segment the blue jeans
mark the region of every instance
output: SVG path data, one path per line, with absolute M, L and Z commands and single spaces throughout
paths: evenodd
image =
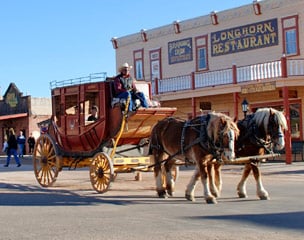
M 148 108 L 148 104 L 146 99 L 143 93 L 141 92 L 137 92 L 133 94 L 132 95 L 133 100 L 138 99 L 139 99 L 142 107 L 147 108 Z
M 6 165 L 9 165 L 11 157 L 11 155 L 13 155 L 15 159 L 16 164 L 20 164 L 20 161 L 17 155 L 17 150 L 15 149 L 9 149 L 8 152 L 6 163 Z
M 130 101 L 128 109 L 128 111 L 134 111 L 135 107 L 134 105 L 134 101 L 135 99 L 139 99 L 142 107 L 147 108 L 148 106 L 147 100 L 142 92 L 132 93 L 128 91 L 127 92 L 123 92 L 117 95 L 118 99 L 119 98 L 127 100 L 129 96 L 130 97 Z
M 24 144 L 18 144 L 19 156 L 19 157 L 22 156 L 23 158 L 24 148 Z

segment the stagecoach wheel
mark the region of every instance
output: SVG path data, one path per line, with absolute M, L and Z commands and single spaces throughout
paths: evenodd
M 50 186 L 56 181 L 59 171 L 59 164 L 58 151 L 55 144 L 54 140 L 47 134 L 43 134 L 37 139 L 32 157 L 33 161 L 34 174 L 38 182 L 41 186 L 46 187 Z
M 96 154 L 95 155 L 91 161 L 90 170 L 90 178 L 93 189 L 97 191 L 99 193 L 103 193 L 107 191 L 109 189 L 110 185 L 114 178 L 114 170 L 112 162 L 110 158 L 106 153 L 101 152 Z

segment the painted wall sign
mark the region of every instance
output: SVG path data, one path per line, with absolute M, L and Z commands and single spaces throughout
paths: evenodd
M 277 19 L 271 19 L 269 20 L 250 24 L 220 31 L 211 33 L 211 56 L 217 56 L 255 49 L 260 48 L 273 46 L 279 44 L 278 35 L 278 26 Z
M 16 93 L 12 92 L 8 92 L 10 93 L 7 93 L 5 101 L 8 105 L 12 108 L 16 107 L 18 103 L 18 99 L 17 98 Z
M 241 93 L 243 94 L 254 93 L 259 92 L 272 91 L 276 89 L 276 83 L 274 82 L 268 82 L 264 83 L 252 84 L 245 86 L 241 87 Z
M 184 39 L 170 42 L 168 44 L 168 54 L 169 64 L 181 63 L 182 62 L 191 61 L 193 60 L 192 45 L 192 38 L 188 38 Z

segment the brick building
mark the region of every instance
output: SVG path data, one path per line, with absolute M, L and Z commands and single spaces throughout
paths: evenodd
M 0 141 L 2 147 L 3 145 L 4 139 L 8 134 L 9 127 L 15 130 L 16 135 L 22 130 L 26 138 L 32 133 L 35 138 L 39 138 L 40 132 L 39 123 L 45 121 L 51 117 L 51 98 L 36 98 L 29 96 L 24 96 L 22 94 L 14 83 L 11 83 L 0 101 L 0 130 L 1 128 Z M 28 153 L 28 144 L 26 144 L 26 153 Z
M 303 129 L 304 63 L 303 53 L 304 45 L 304 0 L 265 0 L 263 1 L 254 1 L 240 7 L 219 12 L 212 12 L 207 15 L 181 21 L 175 21 L 167 25 L 147 30 L 143 30 L 129 35 L 111 39 L 116 55 L 116 61 L 117 67 L 125 61 L 134 66 L 132 75 L 139 80 L 151 82 L 153 91 L 154 97 L 160 101 L 162 106 L 178 107 L 176 115 L 183 118 L 191 118 L 201 113 L 213 110 L 225 113 L 239 119 L 243 117 L 243 113 L 241 104 L 245 99 L 249 104 L 249 112 L 261 107 L 272 107 L 285 111 L 288 123 L 290 127 L 286 134 L 287 139 L 296 140 L 303 140 Z M 290 142 L 286 141 L 286 150 L 290 147 Z

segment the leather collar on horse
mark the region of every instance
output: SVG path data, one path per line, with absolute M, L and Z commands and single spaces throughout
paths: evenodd
M 237 150 L 239 151 L 244 148 L 245 148 L 244 143 L 247 139 L 254 145 L 258 147 L 264 148 L 267 153 L 272 153 L 272 144 L 271 140 L 265 139 L 265 137 L 262 133 L 257 125 L 253 120 L 254 114 L 250 114 L 252 115 L 247 115 L 245 119 L 238 121 L 239 129 L 246 129 L 246 134 L 244 135 L 240 135 L 237 141 Z

